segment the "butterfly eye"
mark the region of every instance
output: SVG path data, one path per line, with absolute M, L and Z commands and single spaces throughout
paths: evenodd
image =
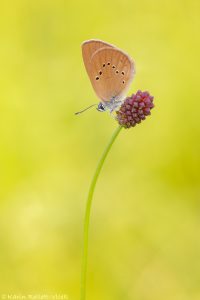
M 110 62 L 108 62 L 107 65 L 110 65 Z
M 116 71 L 117 75 L 119 72 L 117 69 Z
M 115 67 L 113 64 L 112 68 L 114 69 Z
M 103 64 L 103 67 L 105 67 L 105 64 Z
M 97 75 L 96 80 L 99 80 L 99 77 Z
M 99 75 L 102 75 L 102 71 L 99 71 Z
M 123 70 L 122 73 L 123 76 L 125 74 Z

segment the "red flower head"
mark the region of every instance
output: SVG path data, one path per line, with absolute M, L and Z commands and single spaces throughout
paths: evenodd
M 120 108 L 116 113 L 117 113 L 117 117 L 116 118 L 118 122 L 122 127 L 127 128 L 133 127 L 137 124 L 138 124 L 143 120 L 145 120 L 147 116 L 151 114 L 150 110 L 154 107 L 153 101 L 154 97 L 150 96 L 149 92 L 143 92 L 139 90 L 138 90 L 136 94 L 134 94 L 130 97 L 127 97 L 123 103 Z

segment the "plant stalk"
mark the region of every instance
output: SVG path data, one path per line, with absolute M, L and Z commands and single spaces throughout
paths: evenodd
M 89 190 L 87 200 L 85 215 L 84 222 L 84 231 L 83 242 L 82 259 L 81 280 L 81 285 L 80 300 L 85 300 L 86 298 L 86 280 L 87 270 L 88 250 L 88 246 L 89 226 L 90 218 L 91 206 L 94 192 L 98 177 L 103 166 L 105 160 L 113 144 L 122 128 L 120 125 L 115 131 L 105 149 L 99 161 L 92 179 Z

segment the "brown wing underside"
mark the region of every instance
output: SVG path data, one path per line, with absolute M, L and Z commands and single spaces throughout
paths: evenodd
M 113 97 L 116 100 L 120 100 L 123 98 L 127 91 L 133 78 L 134 72 L 134 66 L 132 61 L 130 57 L 126 54 L 120 50 L 110 45 L 100 41 L 90 42 L 83 44 L 83 57 L 87 72 L 93 87 L 97 95 L 101 100 L 105 102 L 110 101 Z
M 87 73 L 89 72 L 90 62 L 91 58 L 95 51 L 96 51 L 104 47 L 109 47 L 113 48 L 113 46 L 107 43 L 100 40 L 89 40 L 82 43 L 82 53 L 83 59 Z

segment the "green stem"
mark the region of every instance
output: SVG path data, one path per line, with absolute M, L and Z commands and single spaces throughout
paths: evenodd
M 80 300 L 85 300 L 86 298 L 86 278 L 87 268 L 88 248 L 88 241 L 89 227 L 90 215 L 91 207 L 94 191 L 96 184 L 98 178 L 103 165 L 106 158 L 113 144 L 119 133 L 122 128 L 120 125 L 115 131 L 111 138 L 102 155 L 100 159 L 94 174 L 91 182 L 87 199 L 87 203 L 86 208 L 84 222 L 84 231 L 83 248 L 82 259 L 81 280 L 81 287 Z

